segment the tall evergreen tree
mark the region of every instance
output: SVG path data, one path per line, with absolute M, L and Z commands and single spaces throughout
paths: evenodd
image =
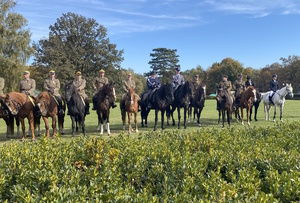
M 0 69 L 1 75 L 5 80 L 5 87 L 4 91 L 7 92 L 16 91 L 23 72 L 25 68 L 26 63 L 34 51 L 30 45 L 30 39 L 31 35 L 29 29 L 26 29 L 27 24 L 27 20 L 21 15 L 11 11 L 16 6 L 16 2 L 12 0 L 0 0 Z
M 109 38 L 107 38 L 107 31 L 105 27 L 97 23 L 95 19 L 87 19 L 83 16 L 68 12 L 70 13 L 64 14 L 59 18 L 58 18 L 55 24 L 50 26 L 49 39 L 42 39 L 37 43 L 33 44 L 36 50 L 34 66 L 39 68 L 46 73 L 51 69 L 54 69 L 58 78 L 62 80 L 72 80 L 76 71 L 81 71 L 90 88 L 95 76 L 98 76 L 98 72 L 100 69 L 104 69 L 109 80 L 114 81 L 115 77 L 113 76 L 117 75 L 120 68 L 120 64 L 123 59 L 122 55 L 124 50 L 116 50 L 116 44 L 111 44 Z M 91 94 L 93 90 L 91 88 L 87 91 Z
M 175 71 L 175 67 L 179 66 L 177 64 L 179 61 L 178 57 L 180 57 L 176 54 L 177 50 L 177 49 L 158 48 L 154 48 L 156 49 L 152 49 L 153 53 L 150 53 L 150 57 L 152 57 L 151 61 L 149 61 L 150 67 L 153 71 L 156 71 L 158 76 L 160 79 L 162 83 L 171 81 L 171 78 Z M 149 76 L 151 71 L 147 73 L 145 73 L 145 76 Z

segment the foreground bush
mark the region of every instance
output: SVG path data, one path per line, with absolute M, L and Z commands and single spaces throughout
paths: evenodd
M 278 124 L 271 128 L 257 128 L 238 130 L 234 128 L 222 130 L 204 129 L 187 133 L 183 131 L 166 131 L 162 133 L 150 133 L 133 138 L 123 135 L 111 139 L 93 138 L 85 138 L 75 139 L 70 142 L 63 142 L 59 139 L 55 140 L 48 140 L 44 138 L 37 142 L 15 142 L 4 145 L 0 148 L 0 197 L 1 201 L 18 202 L 96 202 L 104 201 L 119 202 L 232 202 L 238 201 L 247 202 L 285 202 L 300 201 L 300 133 L 299 129 L 300 121 L 287 124 Z

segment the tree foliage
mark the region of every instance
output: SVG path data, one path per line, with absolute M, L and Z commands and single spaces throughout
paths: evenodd
M 16 6 L 16 2 L 12 0 L 0 0 L 0 64 L 0 68 L 1 76 L 5 78 L 5 92 L 16 91 L 19 81 L 25 68 L 26 63 L 30 57 L 33 53 L 33 49 L 30 45 L 30 39 L 31 35 L 29 29 L 26 29 L 27 24 L 27 20 L 21 15 L 12 11 L 12 9 Z
M 177 63 L 179 62 L 179 58 L 178 60 L 179 55 L 176 54 L 177 50 L 177 49 L 158 48 L 154 48 L 156 49 L 152 49 L 153 53 L 150 53 L 150 57 L 152 57 L 151 61 L 149 61 L 150 67 L 153 71 L 156 71 L 159 78 L 162 83 L 166 82 L 170 82 L 173 75 L 175 71 L 175 67 L 178 67 Z M 146 73 L 145 72 L 145 76 L 149 76 L 151 71 Z
M 50 69 L 54 69 L 58 78 L 62 80 L 72 80 L 76 71 L 81 71 L 90 87 L 95 77 L 98 76 L 99 69 L 104 69 L 109 79 L 114 80 L 114 77 L 109 77 L 116 75 L 118 70 L 120 70 L 120 64 L 123 59 L 122 55 L 124 50 L 117 50 L 117 44 L 112 44 L 107 36 L 107 31 L 105 27 L 97 23 L 95 19 L 89 18 L 69 12 L 70 13 L 64 14 L 53 24 L 55 25 L 50 25 L 49 38 L 45 39 L 41 39 L 38 43 L 33 43 L 36 50 L 34 66 L 41 69 L 46 75 Z M 87 91 L 91 94 L 92 88 Z

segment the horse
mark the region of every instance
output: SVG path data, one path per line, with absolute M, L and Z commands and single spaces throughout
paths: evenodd
M 227 121 L 230 128 L 230 122 L 231 118 L 232 110 L 233 99 L 232 98 L 226 90 L 225 90 L 223 85 L 220 85 L 218 89 L 216 98 L 218 107 L 219 107 L 219 122 L 220 120 L 220 116 L 222 113 L 223 127 L 224 129 L 225 125 L 224 127 L 225 120 L 225 111 L 227 114 Z
M 127 96 L 125 102 L 125 108 L 122 109 L 121 104 L 120 106 L 122 118 L 123 124 L 123 130 L 125 131 L 126 113 L 127 111 L 128 117 L 128 122 L 129 126 L 128 133 L 130 134 L 132 130 L 131 123 L 131 117 L 132 113 L 134 113 L 135 119 L 135 132 L 138 132 L 137 120 L 138 108 L 138 100 L 135 95 L 135 89 L 129 88 L 128 91 Z
M 76 125 L 76 132 L 78 131 L 78 127 L 77 123 L 81 124 L 83 134 L 86 135 L 85 126 L 85 105 L 84 100 L 79 94 L 77 90 L 77 89 L 73 83 L 74 82 L 66 82 L 65 89 L 65 98 L 67 103 L 68 111 L 69 114 L 72 121 L 72 137 L 74 137 L 75 123 Z
M 259 105 L 261 101 L 261 94 L 260 94 L 258 89 L 256 87 L 256 96 L 257 100 L 254 102 L 253 100 L 252 103 L 253 105 L 251 105 L 250 111 L 250 115 L 249 118 L 251 122 L 252 120 L 251 118 L 252 114 L 253 106 L 254 106 L 255 110 L 254 113 L 254 117 L 255 121 L 258 121 L 257 117 L 257 113 Z
M 27 118 L 29 122 L 31 132 L 32 136 L 32 141 L 36 140 L 35 139 L 34 128 L 36 122 L 34 114 L 36 113 L 34 111 L 35 107 L 34 100 L 27 95 L 22 93 L 15 92 L 11 92 L 11 93 L 6 94 L 4 101 L 5 104 L 13 116 L 17 116 L 18 120 L 21 122 L 22 130 L 22 140 L 25 140 L 25 126 L 24 119 Z
M 148 102 L 147 104 L 146 100 L 147 102 L 148 92 L 144 92 L 140 97 L 141 98 L 138 103 L 141 108 L 141 126 L 144 127 L 148 127 L 148 125 L 147 121 L 148 115 L 151 109 L 148 108 Z M 145 126 L 144 124 L 145 122 Z
M 272 99 L 273 104 L 270 104 L 269 99 L 269 94 L 270 92 L 263 94 L 263 99 L 265 116 L 265 120 L 270 120 L 270 110 L 272 105 L 274 105 L 274 115 L 273 120 L 275 123 L 276 111 L 277 105 L 281 106 L 280 107 L 280 121 L 283 122 L 282 116 L 283 106 L 284 108 L 285 99 L 286 95 L 289 95 L 292 99 L 294 95 L 293 93 L 293 89 L 291 84 L 286 84 L 286 86 L 285 86 L 279 90 L 276 91 L 273 96 Z
M 205 101 L 205 90 L 206 86 L 202 87 L 203 86 L 200 86 L 194 95 L 191 99 L 189 107 L 188 116 L 188 123 L 189 121 L 190 115 L 192 111 L 192 107 L 194 107 L 193 116 L 195 122 L 195 116 L 197 113 L 197 123 L 199 127 L 200 125 L 200 119 L 201 113 L 203 109 Z
M 190 99 L 190 98 L 193 93 L 193 85 L 188 80 L 187 82 L 182 85 L 181 85 L 176 89 L 174 97 L 174 100 L 171 106 L 172 106 L 172 109 L 169 108 L 167 114 L 169 114 L 168 119 L 169 120 L 170 115 L 172 118 L 173 126 L 175 125 L 175 121 L 173 115 L 173 113 L 177 107 L 178 115 L 178 129 L 180 129 L 180 119 L 181 117 L 180 112 L 180 108 L 184 107 L 184 127 L 186 130 L 186 113 L 188 110 Z
M 243 109 L 246 108 L 247 114 L 247 122 L 250 127 L 249 117 L 249 113 L 251 108 L 252 102 L 256 102 L 257 100 L 256 94 L 256 90 L 255 87 L 251 86 L 250 86 L 243 92 L 242 92 L 240 100 L 238 105 L 237 112 L 240 107 L 241 113 L 241 124 L 244 125 L 243 118 Z M 253 101 L 252 100 L 253 98 Z
M 59 131 L 60 133 L 64 134 L 63 128 L 64 118 L 65 114 L 61 115 L 58 114 L 58 106 L 59 106 L 55 98 L 56 97 L 52 95 L 48 92 L 40 92 L 38 96 L 35 98 L 35 102 L 41 112 L 41 114 L 45 123 L 46 133 L 47 138 L 49 138 L 49 124 L 48 117 L 51 117 L 52 121 L 52 125 L 53 133 L 52 135 L 54 139 L 56 136 L 55 129 L 56 131 L 56 115 L 58 115 L 58 119 Z M 63 109 L 65 112 L 65 105 L 63 105 Z
M 106 127 L 108 135 L 110 135 L 109 119 L 111 104 L 111 102 L 114 98 L 114 83 L 110 82 L 110 83 L 103 85 L 96 95 L 97 99 L 97 107 L 96 105 L 97 110 L 96 110 L 98 117 L 98 130 L 100 126 L 101 127 L 100 131 L 100 135 L 103 135 L 103 124 L 104 120 L 106 123 Z
M 158 130 L 157 129 L 158 113 L 159 109 L 161 112 L 161 127 L 163 131 L 165 129 L 164 124 L 164 114 L 166 110 L 171 104 L 174 100 L 173 89 L 172 84 L 168 83 L 164 83 L 166 84 L 161 85 L 161 87 L 154 92 L 153 93 L 151 98 L 149 99 L 147 99 L 147 102 L 151 102 L 152 109 L 155 109 L 155 122 L 154 131 Z M 141 101 L 141 115 L 142 115 L 146 116 L 146 120 L 150 109 L 146 107 L 149 105 L 145 102 L 146 100 L 143 101 Z

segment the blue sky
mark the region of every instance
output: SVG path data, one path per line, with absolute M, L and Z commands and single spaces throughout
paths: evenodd
M 108 31 L 108 37 L 111 43 L 117 44 L 117 49 L 124 49 L 124 60 L 121 65 L 125 69 L 131 68 L 137 73 L 143 73 L 150 70 L 148 62 L 151 60 L 150 55 L 152 49 L 161 47 L 176 49 L 182 70 L 194 68 L 199 64 L 205 70 L 215 62 L 219 62 L 226 57 L 230 57 L 242 63 L 245 67 L 262 68 L 269 64 L 280 61 L 280 57 L 286 58 L 290 55 L 300 55 L 300 0 L 192 0 L 61 0 L 18 0 L 14 10 L 24 16 L 28 21 L 28 26 L 32 34 L 32 41 L 37 41 L 42 38 L 48 36 L 49 26 L 54 24 L 57 18 L 61 17 L 63 13 L 73 12 L 86 17 L 96 19 L 98 23 L 104 25 Z

